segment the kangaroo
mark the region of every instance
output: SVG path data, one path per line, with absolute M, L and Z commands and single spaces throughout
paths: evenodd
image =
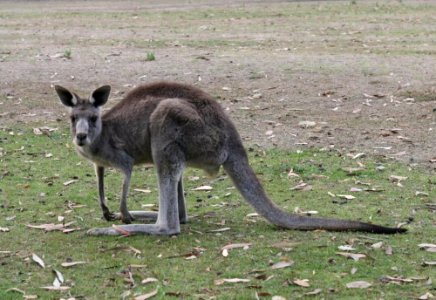
M 180 225 L 188 221 L 183 189 L 182 174 L 186 167 L 196 167 L 204 170 L 210 175 L 216 175 L 222 166 L 246 201 L 253 206 L 259 214 L 278 227 L 299 230 L 307 230 L 358 231 L 389 234 L 405 232 L 405 228 L 392 228 L 356 221 L 319 218 L 289 214 L 283 211 L 269 199 L 250 165 L 241 139 L 235 126 L 219 104 L 210 95 L 195 87 L 178 83 L 160 82 L 134 88 L 123 99 L 102 115 L 100 109 L 108 100 L 111 88 L 108 84 L 95 90 L 87 100 L 61 86 L 54 86 L 62 104 L 70 108 L 71 130 L 74 144 L 79 154 L 94 163 L 99 191 L 99 201 L 104 217 L 107 221 L 120 220 L 127 225 L 90 229 L 87 233 L 91 235 L 129 235 L 138 234 L 161 235 L 174 235 L 180 233 Z M 127 207 L 127 197 L 133 165 L 151 163 L 156 166 L 159 189 L 159 212 L 129 211 Z M 104 171 L 106 167 L 112 167 L 121 171 L 124 176 L 120 205 L 120 213 L 112 213 L 109 209 L 104 196 Z M 154 220 L 155 224 L 129 224 L 135 220 Z

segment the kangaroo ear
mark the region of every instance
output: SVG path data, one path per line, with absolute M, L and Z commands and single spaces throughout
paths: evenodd
M 61 86 L 57 85 L 56 84 L 55 89 L 59 97 L 61 102 L 66 106 L 70 107 L 74 107 L 77 103 L 77 99 L 75 95 L 65 88 Z
M 111 89 L 112 88 L 108 85 L 105 85 L 95 90 L 92 94 L 89 100 L 91 104 L 92 104 L 96 107 L 98 107 L 104 105 L 108 100 Z

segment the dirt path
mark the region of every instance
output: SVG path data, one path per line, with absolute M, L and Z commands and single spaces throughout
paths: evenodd
M 434 170 L 436 166 L 436 59 L 436 4 L 413 1 L 393 2 L 383 5 L 368 3 L 352 5 L 350 1 L 286 3 L 278 2 L 264 4 L 260 1 L 198 1 L 194 4 L 171 0 L 161 1 L 76 1 L 37 1 L 1 2 L 0 15 L 0 128 L 20 127 L 22 122 L 52 124 L 63 117 L 63 108 L 58 104 L 53 91 L 53 84 L 62 84 L 85 94 L 100 84 L 111 84 L 113 88 L 112 104 L 134 85 L 161 79 L 175 80 L 197 85 L 215 95 L 236 122 L 248 145 L 277 146 L 292 149 L 312 147 L 344 149 L 344 153 L 381 154 L 408 162 L 422 164 Z M 147 53 L 153 53 L 156 60 L 146 61 Z

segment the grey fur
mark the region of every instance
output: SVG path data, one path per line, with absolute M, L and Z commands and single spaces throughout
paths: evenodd
M 78 153 L 95 164 L 98 186 L 100 204 L 105 220 L 121 219 L 125 223 L 130 223 L 134 220 L 155 220 L 156 224 L 136 224 L 122 225 L 110 228 L 96 228 L 88 231 L 90 235 L 151 234 L 171 235 L 180 233 L 180 224 L 188 221 L 183 192 L 182 175 L 185 168 L 189 166 L 200 168 L 214 176 L 222 165 L 244 198 L 263 216 L 270 222 L 282 228 L 305 230 L 325 229 L 338 231 L 349 230 L 379 233 L 394 233 L 407 231 L 402 228 L 391 228 L 355 221 L 315 218 L 288 214 L 277 207 L 267 196 L 250 166 L 239 135 L 234 125 L 217 102 L 204 92 L 194 87 L 176 83 L 160 82 L 135 88 L 121 101 L 102 116 L 99 108 L 108 101 L 110 86 L 104 86 L 94 91 L 88 99 L 84 99 L 60 86 L 54 87 L 62 103 L 71 108 L 71 130 Z M 159 213 L 127 210 L 127 197 L 133 165 L 153 162 L 157 170 L 159 189 Z M 119 214 L 110 212 L 104 197 L 104 169 L 109 166 L 120 170 L 124 175 Z

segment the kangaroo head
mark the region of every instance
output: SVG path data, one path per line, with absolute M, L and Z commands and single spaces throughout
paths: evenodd
M 101 87 L 95 90 L 88 99 L 81 98 L 76 94 L 63 87 L 56 85 L 55 89 L 61 101 L 65 106 L 70 107 L 71 130 L 73 138 L 73 143 L 78 146 L 81 147 L 91 144 L 99 135 L 102 129 L 102 125 L 100 107 L 106 103 L 110 93 L 111 87 L 107 85 Z

